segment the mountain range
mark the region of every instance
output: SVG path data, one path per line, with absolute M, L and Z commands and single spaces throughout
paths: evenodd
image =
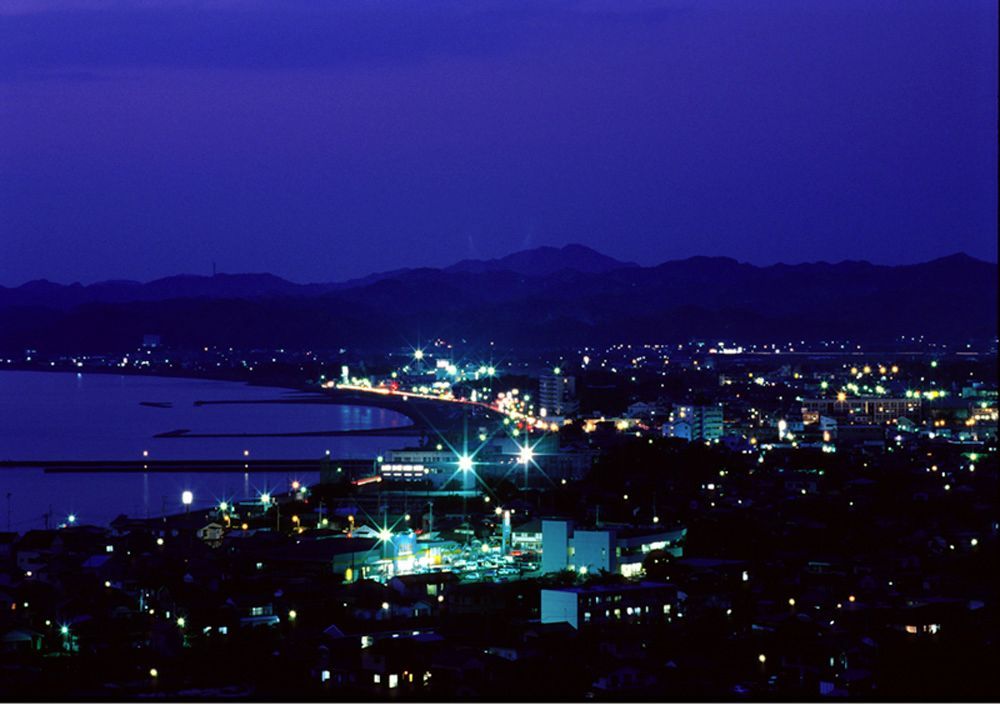
M 321 349 L 352 346 L 395 346 L 435 337 L 532 347 L 629 342 L 667 342 L 699 337 L 765 342 L 851 338 L 859 341 L 886 342 L 905 334 L 951 341 L 992 338 L 997 334 L 998 265 L 959 254 L 915 265 L 887 266 L 860 261 L 756 266 L 721 257 L 696 257 L 648 267 L 620 261 L 578 244 L 561 248 L 541 247 L 490 260 L 464 260 L 448 267 L 394 270 L 344 282 L 299 285 L 270 274 L 179 275 L 148 282 L 123 281 L 62 285 L 40 280 L 0 290 L 0 350 L 10 352 L 30 348 L 60 352 L 96 352 L 133 348 L 145 333 L 159 333 L 166 344 L 175 346 L 294 347 Z

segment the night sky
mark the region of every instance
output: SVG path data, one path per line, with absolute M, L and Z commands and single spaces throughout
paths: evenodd
M 404 266 L 442 266 L 467 257 L 494 257 L 532 246 L 581 242 L 616 257 L 647 264 L 699 254 L 726 255 L 754 263 L 855 259 L 906 264 L 960 251 L 993 261 L 997 259 L 997 5 L 995 0 L 810 0 L 781 2 L 716 0 L 558 2 L 215 1 L 4 0 L 0 7 L 0 284 L 16 285 L 39 277 L 65 282 L 212 272 L 270 271 L 296 281 L 331 281 Z

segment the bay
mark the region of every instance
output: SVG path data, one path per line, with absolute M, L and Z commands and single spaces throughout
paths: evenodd
M 309 403 L 318 397 L 295 390 L 253 386 L 236 382 L 184 378 L 75 373 L 0 371 L 0 461 L 108 461 L 139 460 L 145 451 L 151 460 L 237 460 L 243 458 L 269 460 L 322 458 L 328 451 L 333 458 L 370 458 L 402 443 L 402 439 L 376 436 L 352 437 L 156 437 L 182 428 L 196 434 L 309 433 L 331 431 L 394 428 L 411 424 L 406 416 L 390 410 L 372 407 Z M 253 498 L 260 492 L 284 492 L 293 480 L 309 484 L 318 481 L 317 473 L 291 474 L 277 470 L 242 473 L 175 472 L 128 473 L 47 473 L 38 468 L 0 468 L 0 528 L 18 531 L 63 523 L 72 514 L 78 523 L 106 524 L 119 514 L 142 516 L 179 511 L 182 492 L 193 492 L 194 508 L 207 507 L 221 500 Z

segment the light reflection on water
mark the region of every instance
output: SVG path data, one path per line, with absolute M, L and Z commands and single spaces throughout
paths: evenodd
M 248 386 L 240 383 L 190 379 L 37 372 L 0 372 L 0 460 L 138 460 L 146 450 L 150 459 L 196 459 L 235 460 L 247 457 L 251 463 L 250 473 L 175 472 L 167 473 L 46 473 L 39 469 L 0 469 L 0 527 L 19 531 L 44 526 L 43 514 L 50 513 L 50 527 L 62 522 L 72 512 L 80 523 L 105 524 L 122 513 L 138 517 L 182 510 L 180 496 L 185 489 L 194 492 L 194 508 L 210 506 L 221 500 L 254 498 L 259 491 L 285 492 L 293 479 L 310 485 L 318 481 L 318 472 L 291 474 L 275 468 L 258 472 L 251 467 L 253 459 L 319 459 L 329 450 L 333 458 L 372 457 L 408 441 L 401 438 L 370 437 L 192 438 L 153 438 L 158 433 L 184 428 L 199 433 L 307 432 L 404 426 L 411 422 L 405 416 L 385 409 L 337 405 L 297 404 L 230 404 L 195 406 L 194 401 L 295 399 L 299 395 L 289 390 Z M 140 401 L 164 403 L 170 407 L 140 405 Z

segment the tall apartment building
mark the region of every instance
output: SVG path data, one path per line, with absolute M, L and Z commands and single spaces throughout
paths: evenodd
M 556 416 L 560 417 L 573 415 L 578 411 L 579 405 L 576 399 L 575 378 L 561 373 L 541 375 L 539 382 L 539 413 L 544 410 L 546 416 Z
M 710 405 L 674 405 L 670 420 L 663 427 L 664 435 L 684 438 L 691 441 L 707 440 L 713 441 L 723 437 L 723 408 L 721 404 Z

